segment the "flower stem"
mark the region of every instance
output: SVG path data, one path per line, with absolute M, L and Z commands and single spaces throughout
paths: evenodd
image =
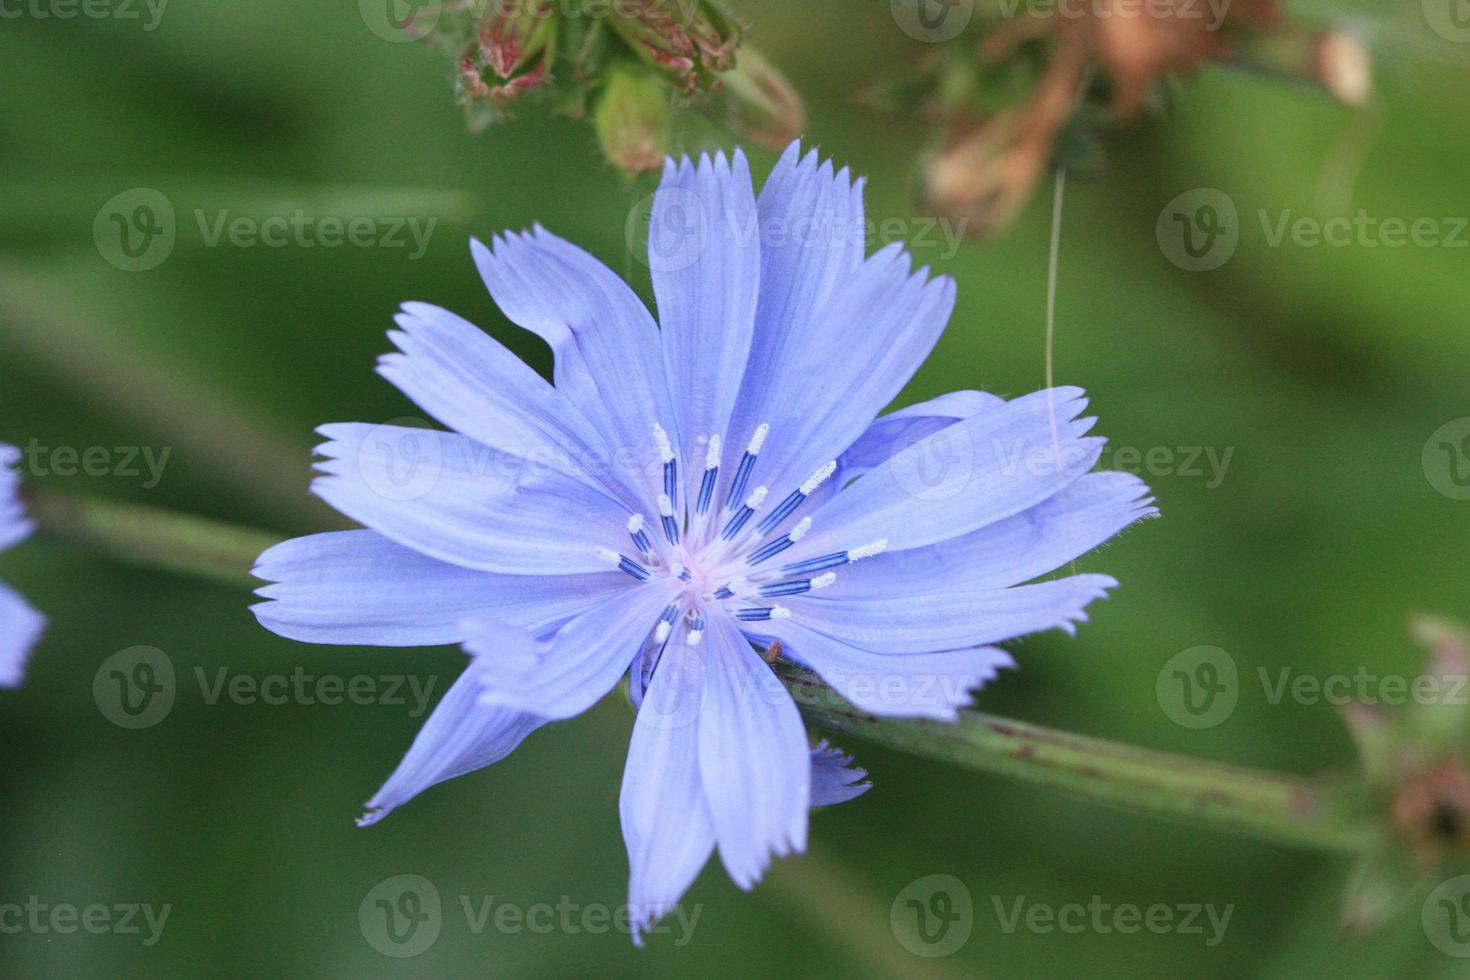
M 1344 803 L 1332 784 L 1308 778 L 1256 770 L 1150 750 L 968 711 L 956 723 L 875 717 L 848 704 L 810 672 L 782 661 L 776 669 L 805 716 L 816 726 L 902 751 L 997 775 L 1098 803 L 1326 851 L 1363 851 L 1375 837 L 1375 828 Z M 35 491 L 29 509 L 42 534 L 101 552 L 122 562 L 245 588 L 255 583 L 249 572 L 257 556 L 280 539 L 273 534 L 148 507 Z
M 220 522 L 145 506 L 36 491 L 28 494 L 28 511 L 41 533 L 83 547 L 100 551 L 123 563 L 249 588 L 256 584 L 250 573 L 258 555 L 280 540 L 279 536 Z
M 1340 800 L 1336 788 L 1326 782 L 1155 751 L 966 710 L 955 723 L 918 719 L 881 718 L 853 707 L 808 671 L 783 661 L 777 671 L 808 719 L 822 729 L 858 737 L 897 750 L 1009 778 L 1093 802 L 1321 850 L 1358 852 L 1375 840 L 1375 828 Z

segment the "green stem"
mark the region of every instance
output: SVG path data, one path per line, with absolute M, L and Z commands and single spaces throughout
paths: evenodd
M 914 754 L 1009 778 L 1093 802 L 1327 851 L 1363 851 L 1375 836 L 1373 826 L 1339 803 L 1329 784 L 1301 777 L 1249 769 L 1154 751 L 967 711 L 956 723 L 875 717 L 850 705 L 808 671 L 782 661 L 777 670 L 806 717 L 816 726 Z M 31 512 L 41 533 L 101 552 L 123 562 L 241 587 L 253 585 L 250 570 L 257 556 L 280 539 L 267 533 L 147 507 L 38 492 L 31 501 Z
M 916 719 L 879 718 L 852 706 L 805 669 L 782 662 L 776 670 L 810 722 L 832 732 L 855 736 L 904 752 L 1010 778 L 1088 801 L 1321 850 L 1359 852 L 1376 840 L 1374 827 L 1338 800 L 1339 793 L 1328 783 L 1292 775 L 1249 769 L 1191 757 L 1160 752 L 969 711 L 953 723 Z
M 282 539 L 276 535 L 219 522 L 144 506 L 42 492 L 31 492 L 27 510 L 41 532 L 78 546 L 98 550 L 123 563 L 201 578 L 228 585 L 248 587 L 260 584 L 249 574 L 258 555 Z

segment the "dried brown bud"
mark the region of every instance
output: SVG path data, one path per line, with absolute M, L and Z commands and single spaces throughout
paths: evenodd
M 1445 762 L 1430 768 L 1402 785 L 1392 803 L 1392 818 L 1394 826 L 1409 845 L 1427 864 L 1431 864 L 1447 851 L 1464 851 L 1470 843 L 1470 769 L 1458 762 Z
M 803 101 L 784 75 L 754 48 L 746 45 L 741 48 L 736 67 L 722 76 L 727 108 L 727 125 L 732 131 L 773 152 L 779 152 L 805 132 L 807 117 Z

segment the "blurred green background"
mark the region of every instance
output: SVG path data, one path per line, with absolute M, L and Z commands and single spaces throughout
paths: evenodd
M 657 938 L 639 952 L 621 935 L 473 933 L 458 902 L 621 904 L 627 875 L 615 804 L 631 715 L 618 697 L 576 721 L 542 731 L 500 766 L 437 788 L 371 830 L 353 827 L 360 806 L 394 767 L 421 723 L 406 707 L 208 704 L 194 673 L 410 675 L 442 692 L 464 663 L 457 650 L 339 649 L 292 644 L 257 627 L 240 592 L 135 570 L 39 538 L 0 559 L 0 572 L 52 619 L 23 691 L 0 694 L 0 902 L 172 904 L 161 942 L 146 948 L 136 936 L 0 934 L 0 976 L 739 975 L 1462 976 L 1465 968 L 1425 939 L 1416 902 L 1374 937 L 1347 943 L 1334 929 L 1346 862 L 1094 807 L 854 743 L 876 786 L 862 800 L 814 815 L 811 855 L 778 863 L 754 894 L 740 893 L 713 862 L 684 901 L 703 906 L 692 943 Z M 1376 107 L 1356 117 L 1309 91 L 1213 70 L 1182 86 L 1175 115 L 1114 141 L 1111 173 L 1067 188 L 1055 357 L 1059 381 L 1085 386 L 1115 446 L 1174 451 L 1145 474 L 1164 513 L 1081 563 L 1124 583 L 1074 639 L 1051 633 L 1017 645 L 1021 668 L 980 695 L 983 710 L 1185 753 L 1302 773 L 1351 765 L 1351 746 L 1330 704 L 1270 703 L 1256 673 L 1415 675 L 1423 657 L 1403 635 L 1406 616 L 1421 609 L 1470 618 L 1470 502 L 1447 495 L 1420 457 L 1437 428 L 1470 413 L 1470 248 L 1270 246 L 1257 213 L 1448 219 L 1470 213 L 1470 124 L 1464 97 L 1469 46 L 1437 38 L 1414 3 L 1331 9 L 1366 31 L 1380 69 Z M 471 137 L 450 97 L 448 62 L 421 44 L 388 44 L 367 28 L 355 2 L 171 3 L 153 31 L 142 20 L 9 18 L 0 27 L 0 441 L 47 446 L 172 449 L 161 483 L 121 475 L 36 478 L 56 490 L 129 499 L 295 534 L 338 525 L 306 492 L 315 425 L 420 414 L 371 370 L 399 301 L 435 301 L 475 320 L 544 369 L 547 353 L 501 318 L 478 282 L 465 241 L 539 220 L 648 286 L 624 239 L 630 211 L 650 187 L 629 188 L 602 163 L 589 127 L 539 115 Z M 754 38 L 809 99 L 812 141 L 868 178 L 870 215 L 907 218 L 924 126 L 856 108 L 852 93 L 917 52 L 876 3 L 746 0 Z M 960 281 L 959 307 L 938 351 L 904 394 L 905 403 L 967 386 L 1012 396 L 1041 387 L 1049 193 L 1041 193 L 1013 231 L 988 245 L 915 242 L 918 258 Z M 422 259 L 409 248 L 205 247 L 193 211 L 261 216 L 305 213 L 439 219 Z M 995 905 L 1089 903 L 1233 906 L 1225 936 L 1005 931 Z M 112 725 L 93 702 L 93 674 L 114 652 L 142 643 L 167 652 L 180 676 L 178 701 L 160 725 L 132 732 Z M 401 873 L 427 876 L 446 904 L 440 939 L 414 960 L 382 957 L 358 929 L 358 905 L 378 881 Z M 942 961 L 911 956 L 889 930 L 889 906 L 908 884 L 931 873 L 957 876 L 974 898 L 974 934 Z M 1212 729 L 1181 728 L 1160 708 L 1154 680 L 1170 656 L 1203 643 L 1229 650 L 1242 674 L 1236 711 Z M 1239 208 L 1239 249 L 1215 272 L 1182 271 L 1161 250 L 1154 225 L 1168 202 L 1195 188 L 1218 188 Z M 162 192 L 178 213 L 178 244 L 152 271 L 120 271 L 94 245 L 93 218 L 113 196 L 137 187 Z M 1234 453 L 1221 480 L 1182 468 L 1193 446 Z M 761 176 L 774 158 L 751 153 Z

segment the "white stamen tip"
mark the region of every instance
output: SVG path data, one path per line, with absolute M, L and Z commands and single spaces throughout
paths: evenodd
M 605 547 L 597 547 L 596 552 L 600 559 L 615 567 L 621 563 L 623 557 L 618 553 Z
M 672 500 L 668 494 L 660 494 L 658 498 L 658 505 L 661 517 L 672 517 L 674 512 Z
M 739 596 L 748 592 L 751 586 L 750 582 L 745 577 L 737 577 L 729 583 L 726 587 L 733 595 Z
M 721 445 L 721 440 L 719 435 L 712 435 L 709 440 L 706 458 L 706 470 L 712 470 L 718 468 L 720 463 Z
M 654 634 L 654 641 L 658 644 L 663 644 L 668 638 L 671 632 L 672 628 L 671 624 L 665 621 L 660 621 L 657 625 Z
M 641 514 L 636 513 L 631 515 L 627 522 L 627 529 L 630 534 L 635 535 L 639 534 L 644 529 L 645 523 L 645 517 Z
M 812 525 L 812 517 L 804 517 L 794 526 L 788 534 L 788 537 L 793 543 L 798 542 L 808 533 Z
M 671 564 L 670 569 L 672 575 L 676 577 L 682 577 L 686 569 L 684 564 L 676 561 Z
M 826 464 L 815 473 L 801 486 L 800 491 L 804 496 L 809 496 L 834 473 L 838 463 L 834 460 Z
M 811 580 L 811 590 L 817 590 L 827 588 L 834 584 L 837 580 L 837 575 L 833 572 L 828 572 Z
M 772 609 L 770 615 L 772 619 L 781 620 L 789 620 L 792 614 L 789 608 L 779 605 L 775 605 Z
M 745 502 L 745 506 L 753 510 L 758 509 L 764 501 L 768 495 L 769 491 L 768 487 L 764 486 L 760 486 L 755 488 Z
M 654 422 L 653 433 L 662 462 L 666 464 L 672 461 L 675 457 L 671 441 L 667 433 L 660 424 Z
M 757 428 L 750 441 L 747 451 L 752 455 L 756 455 L 760 452 L 769 433 L 770 427 L 768 423 L 761 423 Z
M 888 545 L 888 539 L 884 538 L 874 542 L 849 551 L 848 556 L 849 562 L 854 562 L 879 555 L 885 551 Z
M 686 639 L 687 646 L 694 647 L 699 645 L 703 636 L 703 630 L 691 629 L 688 633 Z

